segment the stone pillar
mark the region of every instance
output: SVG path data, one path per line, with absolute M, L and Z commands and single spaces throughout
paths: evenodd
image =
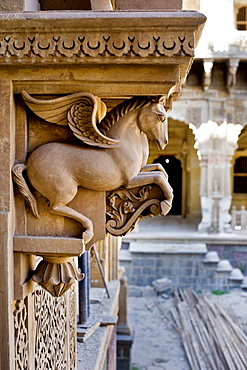
M 113 10 L 113 8 L 111 0 L 91 0 L 91 7 L 93 11 L 112 10 Z
M 236 82 L 237 71 L 239 64 L 239 59 L 237 58 L 232 58 L 228 60 L 228 64 L 227 79 L 227 89 L 229 93 L 235 88 Z
M 212 71 L 213 65 L 213 59 L 207 59 L 203 61 L 204 74 L 203 83 L 203 87 L 204 91 L 207 91 L 209 88 L 211 84 Z
M 127 304 L 128 298 L 128 289 L 127 278 L 128 277 L 124 276 L 120 279 L 121 284 L 120 288 L 119 301 L 119 311 L 118 316 L 119 316 L 118 320 L 117 329 L 118 334 L 126 335 L 130 335 L 131 333 L 131 328 L 129 324 L 128 323 L 128 302 Z
M 197 129 L 193 124 L 189 124 L 195 136 L 197 149 L 201 167 L 200 192 L 201 201 L 202 219 L 198 227 L 199 231 L 204 232 L 231 232 L 230 225 L 231 217 L 229 213 L 232 198 L 231 191 L 231 175 L 230 170 L 232 157 L 237 147 L 237 142 L 242 126 L 224 122 L 220 125 L 212 121 L 201 124 Z
M 37 0 L 17 0 L 19 1 L 13 0 L 5 0 L 0 3 L 0 11 L 10 11 L 14 12 L 25 11 L 36 11 L 40 9 L 39 1 Z
M 119 307 L 117 329 L 117 368 L 122 369 L 130 369 L 131 363 L 131 350 L 133 339 L 132 330 L 128 322 L 128 284 L 126 275 L 121 277 L 120 281 L 121 283 L 120 287 L 119 302 Z
M 0 357 L 0 370 L 14 369 L 14 360 L 13 356 L 14 340 L 14 332 L 12 316 L 13 288 L 13 240 L 12 238 L 14 226 L 13 207 L 13 194 L 11 174 L 11 170 L 14 160 L 14 144 L 15 146 L 14 135 L 15 131 L 14 124 L 14 107 L 12 85 L 10 81 L 1 80 L 0 87 L 0 140 L 0 166 L 1 170 L 0 177 L 0 262 L 1 275 L 0 284 L 0 305 L 1 309 L 0 322 L 0 340 L 1 344 Z

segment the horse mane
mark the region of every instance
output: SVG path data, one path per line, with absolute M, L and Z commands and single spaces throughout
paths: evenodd
M 137 109 L 143 107 L 148 106 L 155 101 L 155 99 L 151 97 L 134 97 L 129 99 L 128 99 L 119 104 L 109 111 L 106 115 L 101 121 L 98 126 L 99 130 L 105 135 L 108 130 L 122 117 L 127 113 L 135 109 Z

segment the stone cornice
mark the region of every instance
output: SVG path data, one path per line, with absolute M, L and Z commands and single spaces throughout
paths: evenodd
M 65 27 L 69 29 L 76 28 L 85 28 L 93 30 L 102 29 L 117 28 L 130 29 L 134 27 L 140 29 L 140 28 L 155 27 L 188 27 L 192 28 L 197 27 L 205 23 L 206 18 L 203 14 L 193 11 L 159 11 L 155 12 L 147 11 L 128 11 L 94 12 L 88 11 L 84 12 L 78 11 L 42 11 L 38 12 L 21 12 L 17 13 L 7 12 L 0 12 L 0 22 L 1 28 L 15 29 L 20 28 L 25 29 L 33 27 L 42 29 L 42 27 L 56 29 L 61 29 Z
M 162 62 L 169 57 L 180 59 L 185 56 L 194 58 L 194 49 L 198 41 L 205 19 L 202 14 L 195 12 L 185 12 L 180 12 L 44 12 L 8 13 L 0 13 L 0 64 L 51 63 L 114 63 L 121 58 L 121 63 L 132 63 L 134 58 L 136 63 L 143 63 L 146 57 L 157 63 Z

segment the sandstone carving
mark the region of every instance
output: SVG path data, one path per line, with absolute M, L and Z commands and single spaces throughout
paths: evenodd
M 0 58 L 6 57 L 12 59 L 16 57 L 21 58 L 33 57 L 38 58 L 44 58 L 53 57 L 60 60 L 66 57 L 76 57 L 80 59 L 88 57 L 99 57 L 103 58 L 105 54 L 109 57 L 133 57 L 137 56 L 141 57 L 154 56 L 175 56 L 180 53 L 186 56 L 194 56 L 195 38 L 190 32 L 175 32 L 167 34 L 167 31 L 145 35 L 145 38 L 138 33 L 127 34 L 123 32 L 117 35 L 115 31 L 106 33 L 84 33 L 80 34 L 76 33 L 64 34 L 65 33 L 53 34 L 41 33 L 17 34 L 0 34 Z
M 104 191 L 113 192 L 109 195 L 113 212 L 105 228 L 114 235 L 121 235 L 133 228 L 135 221 L 124 215 L 136 212 L 135 220 L 139 218 L 143 210 L 148 206 L 158 207 L 159 210 L 147 211 L 151 214 L 167 214 L 171 207 L 173 196 L 172 189 L 169 185 L 167 175 L 162 166 L 158 164 L 146 165 L 149 152 L 148 140 L 155 140 L 160 149 L 164 149 L 167 143 L 167 123 L 166 112 L 164 108 L 164 98 L 137 97 L 126 100 L 106 114 L 106 105 L 97 97 L 88 93 L 78 93 L 60 98 L 48 100 L 35 99 L 23 91 L 23 97 L 26 103 L 35 114 L 49 122 L 69 126 L 75 136 L 80 140 L 82 144 L 69 144 L 54 142 L 42 145 L 33 152 L 28 159 L 26 165 L 17 162 L 13 168 L 13 178 L 17 184 L 21 193 L 29 203 L 35 217 L 39 217 L 36 200 L 30 191 L 22 173 L 26 168 L 28 178 L 33 187 L 41 194 L 48 199 L 51 213 L 71 218 L 81 223 L 84 230 L 82 238 L 87 245 L 93 237 L 93 223 L 89 218 L 70 207 L 69 204 L 76 195 L 79 187 L 100 192 Z M 158 187 L 162 194 L 159 201 L 147 200 L 149 192 L 154 185 Z M 53 277 L 44 279 L 39 276 L 38 280 L 44 282 L 54 281 L 58 284 L 57 272 L 58 266 L 49 267 Z M 126 204 L 119 205 L 120 212 L 116 209 L 115 199 L 117 193 L 121 195 Z M 133 206 L 132 202 L 139 203 L 139 207 Z M 135 194 L 132 189 L 138 189 L 139 194 Z M 118 230 L 114 232 L 114 222 Z
M 65 257 L 48 257 L 46 256 L 44 260 L 40 262 L 33 275 L 31 278 L 54 296 L 59 297 L 61 296 L 74 284 L 75 280 L 79 281 L 84 278 L 84 274 L 80 273 L 72 259 Z
M 124 188 L 121 188 L 111 192 L 110 193 L 107 198 L 107 214 L 106 229 L 111 235 L 118 236 L 122 236 L 133 230 L 136 224 L 142 217 L 147 216 L 161 215 L 162 211 L 160 205 L 160 201 L 162 201 L 164 197 L 159 187 L 152 185 L 149 185 L 138 188 L 129 190 Z

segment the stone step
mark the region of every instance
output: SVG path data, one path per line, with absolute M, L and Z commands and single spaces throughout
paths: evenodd
M 173 242 L 142 242 L 138 241 L 136 242 L 131 242 L 129 245 L 129 253 L 153 253 L 176 254 L 203 254 L 207 253 L 207 248 L 205 243 L 193 243 L 179 242 L 181 243 Z

